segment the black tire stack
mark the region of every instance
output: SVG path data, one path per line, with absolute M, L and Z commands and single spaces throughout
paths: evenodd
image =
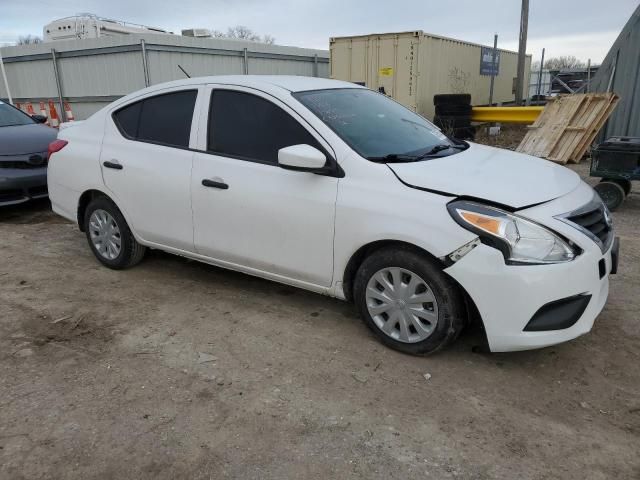
M 455 138 L 473 140 L 475 136 L 475 127 L 471 126 L 471 115 L 472 111 L 470 94 L 436 94 L 433 99 L 435 108 L 434 124 L 440 128 L 446 134 Z

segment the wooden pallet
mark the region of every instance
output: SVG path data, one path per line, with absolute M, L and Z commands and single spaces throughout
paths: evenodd
M 617 95 L 610 93 L 594 93 L 592 94 L 583 94 L 561 95 L 550 100 L 525 136 L 516 151 L 544 158 L 561 163 L 572 161 L 578 163 L 582 158 L 615 107 L 618 101 Z

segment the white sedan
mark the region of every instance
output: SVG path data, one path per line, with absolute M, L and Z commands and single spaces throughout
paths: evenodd
M 589 331 L 608 298 L 608 275 L 616 271 L 618 248 L 608 211 L 593 190 L 572 171 L 543 160 L 508 151 L 450 139 L 427 120 L 381 94 L 350 83 L 306 77 L 248 75 L 194 78 L 152 86 L 116 101 L 87 119 L 63 130 L 50 146 L 48 186 L 54 212 L 78 223 L 97 259 L 109 268 L 123 269 L 139 262 L 150 247 L 354 302 L 365 322 L 385 344 L 405 353 L 423 354 L 434 352 L 454 341 L 472 314 L 481 318 L 491 351 L 520 350 L 546 346 L 572 339 Z

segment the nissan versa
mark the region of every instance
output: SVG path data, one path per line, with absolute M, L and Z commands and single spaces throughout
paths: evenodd
M 595 193 L 576 173 L 546 161 L 505 150 L 450 139 L 428 121 L 383 95 L 354 84 L 324 79 L 280 76 L 223 76 L 188 79 L 150 87 L 122 98 L 83 121 L 61 131 L 50 147 L 48 186 L 54 211 L 78 223 L 97 259 L 109 268 L 122 269 L 138 263 L 150 247 L 354 302 L 367 325 L 387 346 L 412 354 L 430 354 L 455 340 L 472 312 L 480 313 L 491 351 L 522 350 L 556 344 L 588 332 L 608 298 L 608 275 L 616 270 L 618 246 L 607 209 Z

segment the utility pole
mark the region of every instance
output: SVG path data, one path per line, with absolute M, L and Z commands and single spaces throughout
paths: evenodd
M 522 0 L 521 12 L 520 31 L 518 56 L 516 88 L 515 99 L 516 105 L 521 105 L 523 98 L 524 75 L 525 69 L 526 51 L 529 7 L 529 0 Z
M 492 56 L 492 66 L 490 83 L 489 106 L 493 106 L 493 102 L 494 86 L 496 70 L 497 52 L 497 48 L 498 34 L 494 34 L 494 42 Z

